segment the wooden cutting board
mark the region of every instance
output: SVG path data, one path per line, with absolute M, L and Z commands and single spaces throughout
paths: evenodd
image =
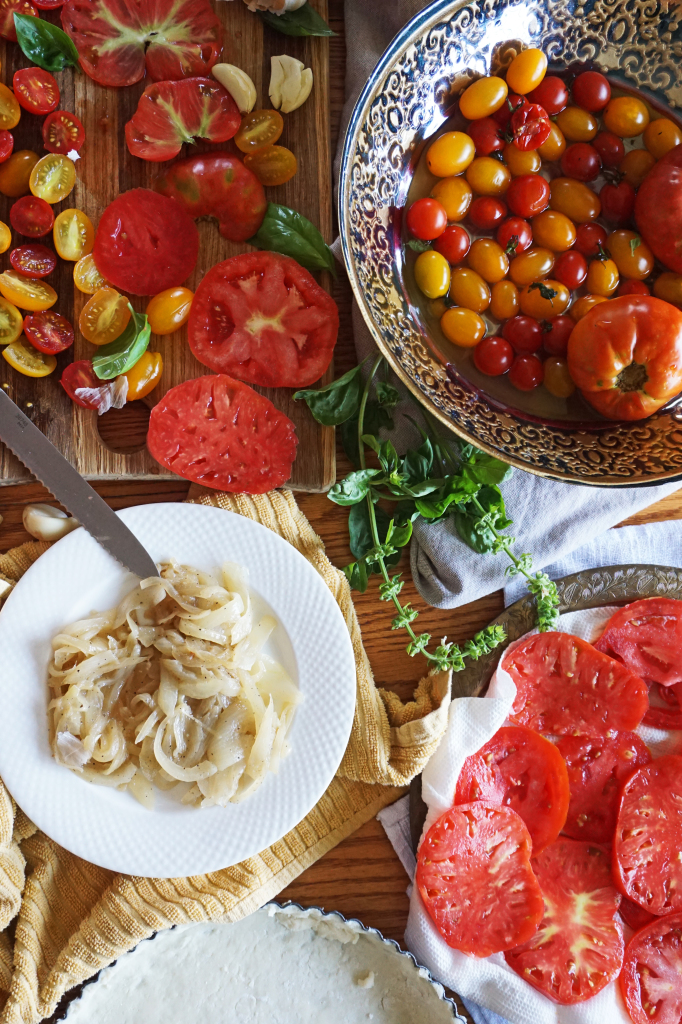
M 327 241 L 331 241 L 332 205 L 328 72 L 329 39 L 287 37 L 269 28 L 239 0 L 211 0 L 225 30 L 223 60 L 237 65 L 249 74 L 257 87 L 259 107 L 269 107 L 270 56 L 287 53 L 313 69 L 315 87 L 307 103 L 286 117 L 281 143 L 296 152 L 299 170 L 296 176 L 283 186 L 267 189 L 268 200 L 295 208 L 318 226 Z M 100 417 L 73 404 L 58 383 L 62 370 L 72 360 L 90 358 L 96 350 L 77 333 L 74 347 L 59 357 L 56 371 L 48 378 L 34 379 L 21 375 L 0 358 L 0 384 L 84 476 L 94 480 L 173 479 L 174 475 L 156 463 L 144 448 L 149 410 L 144 402 L 136 402 Z M 56 76 L 62 93 L 61 108 L 76 112 L 86 128 L 86 141 L 77 164 L 78 181 L 73 192 L 53 210 L 77 207 L 86 212 L 96 226 L 103 209 L 120 193 L 136 187 L 148 187 L 165 164 L 155 164 L 132 157 L 125 144 L 124 127 L 135 110 L 145 83 L 121 89 L 105 89 L 86 76 L 70 69 Z M 295 490 L 325 491 L 335 479 L 334 430 L 315 423 L 304 403 L 294 402 L 290 389 L 262 390 L 294 422 L 300 442 L 290 484 Z M 164 367 L 162 382 L 146 401 L 151 407 L 171 387 L 183 381 L 210 372 L 195 360 L 187 344 L 186 328 L 169 337 L 152 336 L 151 350 L 162 352 Z M 247 245 L 231 243 L 221 237 L 214 219 L 198 223 L 202 245 L 196 270 L 187 285 L 194 290 L 205 273 L 219 261 L 250 249 Z M 55 308 L 75 323 L 87 297 L 73 287 L 72 265 L 61 260 L 49 280 L 60 296 Z M 42 155 L 41 118 L 24 112 L 15 132 L 15 150 L 32 149 Z M 14 70 L 29 65 L 18 46 L 0 39 L 1 80 L 11 88 Z M 19 461 L 0 443 L 0 484 L 12 484 L 31 477 Z M 200 149 L 237 151 L 232 142 L 188 147 L 180 156 Z M 13 201 L 0 196 L 0 219 L 9 224 L 9 207 Z M 323 17 L 327 17 L 327 0 L 308 0 Z M 131 298 L 134 308 L 143 312 L 149 299 Z M 0 256 L 0 271 L 9 268 L 9 251 Z M 58 11 L 40 14 L 60 25 Z M 329 274 L 315 274 L 322 284 L 329 289 Z M 13 247 L 24 240 L 13 232 Z M 52 247 L 51 235 L 39 241 Z M 331 367 L 324 380 L 332 380 Z

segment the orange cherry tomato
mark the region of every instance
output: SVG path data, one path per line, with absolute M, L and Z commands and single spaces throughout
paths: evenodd
M 77 262 L 92 251 L 95 234 L 94 226 L 88 216 L 79 209 L 68 209 L 59 213 L 55 220 L 53 228 L 53 237 L 56 250 L 61 258 L 70 261 Z
M 297 173 L 297 160 L 293 152 L 283 146 L 271 145 L 259 149 L 252 153 L 247 154 L 244 158 L 244 165 L 250 169 L 264 186 L 273 186 L 280 185 L 290 180 Z
M 430 194 L 432 198 L 436 198 L 442 204 L 446 211 L 448 222 L 458 222 L 464 218 L 472 202 L 472 189 L 464 177 L 453 176 L 442 179 L 436 183 Z
M 682 308 L 682 275 L 677 273 L 669 272 L 662 272 L 653 285 L 653 294 L 657 297 L 679 308 Z
M 666 154 L 669 150 L 682 143 L 682 128 L 674 122 L 668 118 L 657 118 L 649 123 L 643 134 L 643 140 L 646 148 L 653 157 L 657 160 Z
M 434 141 L 428 149 L 426 158 L 429 171 L 436 176 L 443 178 L 460 174 L 471 164 L 475 155 L 475 147 L 472 138 L 463 132 L 457 131 L 453 132 L 447 132 Z
M 23 328 L 23 318 L 21 313 L 17 307 L 5 298 L 0 298 L 0 345 L 7 345 L 17 340 L 21 335 Z
M 490 312 L 493 317 L 501 321 L 509 319 L 517 315 L 519 308 L 519 294 L 518 289 L 512 281 L 508 280 L 503 280 L 493 285 L 491 291 Z
M 541 156 L 538 150 L 521 150 L 513 143 L 508 143 L 505 147 L 503 152 L 504 160 L 513 177 L 534 173 L 537 173 L 540 169 L 542 162 Z
M 57 361 L 54 355 L 42 353 L 26 341 L 23 336 L 4 347 L 2 355 L 9 365 L 24 375 L 35 378 L 44 377 L 53 372 L 57 365 Z
M 619 283 L 619 275 L 617 266 L 613 259 L 597 259 L 592 260 L 589 265 L 585 285 L 589 294 L 598 295 L 609 297 L 615 293 Z
M 480 275 L 488 284 L 494 284 L 503 280 L 509 271 L 509 262 L 507 256 L 502 248 L 496 241 L 486 238 L 479 238 L 472 243 L 468 255 L 469 267 Z
M 460 347 L 469 348 L 474 347 L 486 334 L 486 325 L 482 318 L 474 311 L 465 307 L 455 307 L 446 310 L 440 320 L 441 328 L 447 339 L 452 343 Z
M 487 283 L 477 272 L 468 268 L 458 268 L 452 271 L 449 295 L 456 305 L 480 313 L 487 309 L 490 303 L 491 294 Z
M 611 99 L 603 112 L 603 119 L 605 128 L 621 138 L 631 138 L 642 134 L 650 122 L 649 110 L 643 101 L 633 96 L 623 96 Z
M 552 180 L 550 184 L 550 208 L 564 214 L 575 223 L 580 224 L 596 219 L 601 211 L 601 203 L 598 196 L 585 184 L 577 180 L 565 177 L 559 177 Z
M 618 171 L 624 176 L 624 180 L 636 189 L 641 185 L 644 179 L 656 162 L 656 158 L 647 149 L 634 149 L 626 154 L 618 166 Z
M 594 306 L 602 302 L 608 301 L 607 296 L 587 294 L 579 298 L 571 307 L 569 313 L 573 320 L 577 322 Z
M 256 110 L 246 114 L 243 118 L 239 129 L 234 138 L 234 142 L 243 153 L 251 153 L 265 146 L 274 144 L 280 137 L 283 131 L 284 123 L 282 116 L 278 111 L 270 109 Z
M 12 238 L 10 228 L 4 222 L 0 221 L 0 254 L 8 250 L 12 243 Z
M 489 116 L 499 110 L 505 102 L 508 94 L 508 87 L 506 81 L 496 76 L 487 76 L 477 80 L 467 87 L 461 95 L 459 101 L 460 110 L 465 120 L 475 120 Z
M 527 251 L 516 256 L 512 259 L 509 272 L 513 282 L 517 285 L 524 286 L 540 281 L 549 276 L 554 266 L 555 258 L 553 252 L 545 248 L 532 248 Z
M 131 316 L 128 299 L 120 294 L 114 288 L 107 287 L 98 290 L 87 302 L 80 313 L 79 324 L 81 332 L 87 341 L 99 346 L 104 345 L 118 338 L 123 332 L 127 326 Z
M 140 358 L 133 368 L 125 374 L 128 381 L 128 390 L 126 400 L 128 402 L 140 399 L 149 394 L 158 384 L 163 371 L 163 361 L 161 353 L 146 351 Z
M 185 287 L 177 287 L 163 291 L 152 298 L 147 307 L 146 312 L 152 333 L 163 336 L 171 334 L 182 327 L 189 319 L 194 293 Z
M 569 306 L 571 299 L 571 294 L 566 286 L 556 280 L 549 279 L 539 282 L 535 282 L 523 288 L 520 294 L 520 305 L 522 313 L 540 320 L 544 320 L 562 314 Z
M 557 253 L 568 249 L 576 242 L 576 229 L 571 219 L 564 214 L 556 210 L 548 209 L 532 218 L 531 222 L 534 244 Z
M 70 194 L 74 187 L 76 179 L 75 165 L 71 159 L 61 154 L 49 153 L 37 162 L 31 171 L 30 180 L 30 190 L 33 195 L 44 200 L 52 205 L 60 202 Z
M 607 236 L 606 247 L 616 265 L 621 276 L 627 279 L 644 280 L 654 269 L 654 256 L 652 251 L 637 232 L 626 229 L 620 229 Z
M 479 195 L 487 195 L 492 196 L 502 194 L 508 189 L 511 178 L 511 173 L 507 167 L 492 157 L 483 156 L 475 158 L 466 170 L 466 178 L 473 191 Z
M 73 274 L 74 278 L 74 282 L 79 291 L 92 295 L 98 290 L 109 286 L 99 271 L 91 254 L 83 257 L 75 264 Z
M 18 124 L 21 116 L 21 108 L 12 91 L 5 84 L 0 84 L 0 130 L 11 130 Z
M 0 192 L 4 195 L 14 199 L 28 194 L 30 190 L 30 176 L 39 159 L 38 154 L 29 150 L 20 150 L 13 153 L 7 160 L 0 164 Z
M 537 151 L 543 160 L 551 162 L 559 160 L 566 148 L 566 140 L 559 126 L 555 123 L 551 121 L 551 127 L 550 134 L 545 142 L 540 145 Z
M 55 290 L 43 280 L 27 277 L 13 270 L 6 270 L 0 276 L 0 293 L 11 303 L 19 308 L 33 312 L 49 309 L 56 303 L 58 296 Z
M 599 127 L 597 119 L 592 113 L 575 106 L 568 106 L 556 116 L 556 123 L 565 138 L 571 142 L 590 142 L 596 135 Z
M 541 49 L 530 48 L 520 52 L 512 61 L 507 70 L 506 80 L 509 89 L 514 93 L 524 95 L 538 87 L 544 78 L 547 70 L 547 58 Z
M 576 388 L 572 378 L 570 374 L 567 361 L 559 357 L 551 357 L 546 359 L 543 365 L 544 373 L 543 383 L 549 392 L 556 397 L 561 398 L 567 398 L 575 392 Z

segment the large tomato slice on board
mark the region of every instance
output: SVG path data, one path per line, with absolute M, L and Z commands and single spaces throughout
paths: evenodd
M 147 72 L 153 81 L 178 79 L 188 76 L 205 75 L 217 61 L 222 49 L 220 24 L 208 0 L 69 0 L 62 12 L 62 25 L 75 43 L 83 70 L 100 84 L 107 86 L 125 86 L 140 81 Z
M 456 805 L 477 800 L 508 806 L 518 813 L 526 825 L 531 836 L 534 857 L 557 838 L 565 822 L 570 795 L 568 774 L 562 756 L 553 744 L 532 730 L 521 726 L 502 727 L 475 755 L 466 759 L 458 778 L 455 800 Z
M 674 914 L 655 921 L 633 936 L 625 951 L 623 966 L 619 981 L 629 1014 L 634 1024 L 678 1024 L 682 1019 L 682 914 Z
M 634 730 L 641 721 L 647 708 L 648 697 L 645 683 L 622 665 L 598 651 L 586 641 L 566 633 L 548 632 L 528 637 L 503 659 L 502 666 L 511 676 L 518 690 L 509 719 L 542 733 L 564 735 L 581 734 L 600 735 L 609 730 Z
M 149 451 L 157 461 L 182 477 L 203 485 L 231 492 L 263 493 L 280 486 L 289 478 L 298 442 L 293 423 L 266 398 L 242 383 L 225 376 L 209 375 L 182 383 L 171 389 L 152 410 L 147 441 Z
M 613 877 L 622 893 L 651 913 L 659 915 L 682 911 L 682 755 L 667 755 L 639 768 L 623 786 L 613 846 Z
M 453 807 L 439 818 L 429 830 L 419 848 L 417 859 L 416 883 L 429 914 L 448 945 L 461 951 L 479 957 L 485 957 L 525 941 L 534 933 L 543 913 L 543 902 L 540 889 L 530 866 L 531 838 L 521 818 L 510 808 L 476 802 Z
M 621 608 L 609 619 L 602 635 L 595 645 L 597 649 L 620 661 L 643 679 L 668 686 L 682 681 L 682 601 L 666 598 L 651 598 L 638 601 Z
M 174 200 L 147 189 L 138 188 L 119 195 L 103 212 L 97 229 L 93 251 L 93 257 L 100 274 L 118 289 L 137 295 L 154 295 L 169 288 L 179 286 L 194 270 L 199 252 L 199 234 L 194 222 L 181 205 Z
M 624 946 L 622 926 L 616 915 L 621 897 L 611 883 L 609 856 L 606 851 L 589 843 L 561 838 L 533 860 L 532 865 L 544 898 L 544 917 L 533 937 L 526 943 L 505 953 L 505 958 L 510 967 L 526 981 L 554 1001 L 563 1005 L 579 1003 L 594 996 L 619 974 L 623 960 Z
M 563 832 L 572 838 L 606 844 L 611 843 L 616 825 L 621 786 L 632 772 L 652 760 L 650 750 L 637 734 L 630 732 L 610 732 L 601 737 L 565 736 L 558 741 L 557 747 L 567 766 L 570 789 L 570 804 Z
M 241 117 L 233 97 L 214 79 L 194 77 L 178 81 L 166 81 L 154 83 L 146 88 L 139 100 L 137 110 L 125 127 L 126 141 L 131 154 L 145 160 L 159 162 L 174 159 L 184 145 L 203 139 L 213 142 L 225 142 L 235 135 L 241 123 Z
M 188 330 L 190 347 L 198 360 L 216 372 L 225 373 L 247 382 L 267 387 L 304 387 L 318 381 L 330 363 L 337 337 L 339 320 L 336 303 L 315 281 L 310 273 L 291 258 L 268 252 L 255 252 L 230 258 L 213 267 L 206 275 L 197 289 L 192 306 Z

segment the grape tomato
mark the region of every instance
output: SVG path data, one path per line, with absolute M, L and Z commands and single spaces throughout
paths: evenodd
M 637 232 L 627 229 L 621 229 L 613 232 L 607 237 L 606 246 L 621 275 L 627 279 L 643 280 L 654 270 L 654 255 L 649 247 Z
M 553 179 L 549 188 L 550 195 L 548 204 L 551 208 L 563 213 L 575 223 L 580 224 L 596 219 L 601 213 L 601 204 L 597 195 L 584 183 L 565 176 Z
M 528 100 L 543 107 L 550 116 L 554 116 L 566 107 L 568 100 L 568 91 L 562 79 L 556 76 L 545 76 L 541 83 L 527 95 Z
M 549 138 L 551 131 L 551 125 L 547 112 L 539 105 L 530 103 L 524 99 L 523 103 L 515 110 L 510 119 L 510 126 L 514 139 L 513 145 L 524 151 L 536 150 Z
M 486 333 L 486 325 L 483 319 L 474 310 L 461 306 L 447 309 L 441 316 L 440 325 L 445 336 L 452 344 L 465 348 L 470 348 L 478 344 L 484 337 Z
M 506 320 L 517 315 L 519 308 L 519 294 L 517 286 L 511 280 L 504 280 L 494 284 L 491 290 L 490 312 L 493 317 L 501 321 Z
M 56 266 L 56 258 L 53 252 L 39 243 L 32 243 L 12 250 L 10 254 L 10 262 L 14 270 L 32 278 L 43 278 L 53 272 Z
M 515 215 L 504 220 L 497 229 L 496 239 L 510 258 L 525 251 L 530 247 L 533 241 L 532 229 L 528 221 Z
M 144 398 L 156 387 L 160 380 L 163 370 L 163 360 L 160 353 L 147 350 L 133 367 L 125 374 L 128 384 L 126 399 L 129 402 Z
M 435 239 L 445 231 L 448 219 L 445 207 L 436 199 L 428 197 L 416 200 L 408 209 L 406 219 L 407 228 L 412 235 L 420 240 L 427 241 Z
M 576 323 L 580 320 L 596 305 L 608 301 L 607 296 L 599 295 L 586 294 L 578 298 L 573 304 L 570 309 L 570 316 Z
M 30 181 L 33 170 L 39 160 L 38 154 L 29 150 L 14 151 L 7 160 L 0 164 L 0 192 L 11 198 L 17 198 L 26 195 L 30 190 Z
M 434 249 L 442 255 L 452 265 L 460 263 L 466 256 L 469 251 L 471 243 L 469 233 L 459 225 L 454 224 L 447 227 L 443 233 L 435 240 Z
M 522 286 L 541 281 L 552 272 L 555 261 L 554 253 L 548 249 L 542 248 L 533 248 L 513 258 L 510 264 L 510 275 L 515 284 Z
M 0 345 L 5 345 L 17 340 L 21 334 L 23 329 L 23 318 L 21 313 L 15 305 L 3 297 L 0 297 Z
M 623 180 L 616 184 L 608 182 L 603 185 L 599 193 L 602 209 L 603 218 L 619 227 L 623 227 L 631 220 L 635 202 L 635 189 L 627 181 Z
M 298 166 L 297 159 L 293 152 L 284 146 L 272 145 L 257 150 L 244 156 L 244 166 L 252 172 L 263 186 L 272 187 L 287 183 L 297 172 Z
M 640 187 L 644 180 L 656 163 L 656 160 L 652 154 L 644 149 L 634 149 L 627 152 L 618 166 L 618 170 L 626 182 L 636 189 Z
M 434 141 L 428 149 L 426 158 L 429 171 L 437 177 L 448 177 L 457 175 L 465 171 L 475 157 L 475 145 L 471 136 L 462 132 L 456 131 L 445 133 Z
M 511 178 L 511 174 L 508 168 L 499 161 L 491 157 L 484 156 L 475 158 L 466 169 L 466 180 L 475 194 L 486 196 L 495 196 L 503 194 L 507 191 Z
M 101 380 L 95 376 L 91 360 L 79 360 L 68 365 L 63 371 L 60 382 L 70 399 L 80 407 L 93 410 L 98 410 L 100 405 L 99 391 L 103 387 L 111 388 L 111 384 L 103 385 Z M 91 393 L 87 395 L 79 395 L 78 391 L 86 391 Z
M 78 209 L 67 209 L 59 213 L 55 220 L 53 231 L 54 244 L 58 254 L 62 259 L 75 262 L 90 254 L 94 245 L 95 229 L 89 217 L 82 211 Z
M 643 101 L 633 96 L 622 96 L 610 100 L 603 113 L 603 119 L 605 127 L 616 135 L 622 138 L 631 138 L 642 134 L 648 125 L 650 120 L 648 108 Z
M 644 132 L 643 139 L 646 148 L 657 161 L 674 147 L 682 143 L 682 128 L 668 118 L 657 118 L 649 123 Z
M 567 353 L 568 340 L 575 324 L 570 316 L 559 315 L 551 318 L 543 322 L 542 346 L 550 355 L 563 356 Z
M 44 200 L 52 205 L 60 202 L 70 194 L 74 187 L 76 179 L 76 173 L 75 166 L 72 160 L 61 154 L 50 153 L 36 162 L 30 174 L 30 189 L 33 195 Z
M 536 355 L 518 355 L 515 360 L 509 372 L 509 379 L 513 386 L 520 390 L 525 392 L 533 390 L 543 382 L 543 364 Z
M 539 172 L 542 164 L 542 159 L 537 149 L 521 149 L 513 142 L 506 144 L 503 153 L 503 158 L 513 177 Z
M 576 234 L 575 249 L 586 257 L 596 257 L 602 247 L 605 247 L 607 242 L 607 232 L 602 226 L 591 222 L 587 222 L 578 226 Z
M 39 67 L 31 67 L 18 70 L 13 75 L 13 91 L 20 105 L 29 112 L 38 115 L 45 115 L 53 111 L 58 107 L 60 99 L 60 91 L 56 80 L 53 75 Z
M 584 256 L 578 251 L 572 250 L 561 253 L 558 257 L 553 271 L 555 278 L 571 290 L 579 288 L 585 280 L 588 274 L 588 265 Z
M 472 202 L 468 212 L 469 218 L 474 226 L 480 230 L 492 230 L 501 223 L 508 213 L 507 206 L 503 201 L 492 196 L 479 196 Z
M 566 147 L 566 139 L 557 124 L 550 122 L 550 133 L 546 141 L 538 148 L 538 152 L 542 159 L 550 162 L 554 162 L 560 158 Z
M 618 268 L 612 259 L 602 259 L 598 257 L 589 264 L 586 282 L 586 287 L 589 294 L 602 295 L 609 297 L 614 294 L 618 286 L 619 280 Z
M 20 337 L 3 348 L 2 353 L 3 357 L 11 367 L 26 376 L 37 378 L 48 376 L 56 367 L 56 360 L 54 356 L 40 352 Z
M 546 389 L 555 397 L 564 399 L 569 397 L 575 392 L 576 388 L 569 371 L 567 361 L 559 357 L 550 356 L 543 363 L 544 378 L 543 383 Z
M 531 217 L 543 211 L 547 207 L 550 196 L 550 185 L 540 174 L 529 174 L 513 178 L 507 189 L 506 202 L 513 214 L 523 218 Z
M 561 158 L 561 171 L 564 176 L 586 182 L 593 181 L 599 176 L 602 166 L 602 160 L 596 148 L 592 144 L 581 142 L 576 142 L 567 147 Z
M 490 116 L 500 109 L 506 101 L 509 92 L 507 82 L 496 76 L 487 76 L 479 79 L 466 88 L 459 98 L 459 106 L 461 114 L 466 120 L 471 121 Z
M 580 107 L 593 113 L 598 113 L 606 107 L 611 97 L 611 89 L 608 81 L 604 75 L 595 71 L 586 71 L 576 77 L 572 85 L 572 94 L 574 102 Z
M 531 225 L 533 238 L 537 246 L 557 252 L 561 252 L 572 247 L 576 239 L 576 228 L 570 218 L 558 211 L 548 209 L 532 218 Z
M 502 151 L 506 146 L 498 123 L 490 116 L 476 121 L 472 121 L 467 127 L 467 133 L 474 144 L 476 156 L 487 156 L 494 152 Z
M 682 309 L 682 275 L 671 272 L 664 272 L 659 275 L 654 282 L 653 295 Z M 649 289 L 641 282 L 631 280 L 624 283 L 631 289 L 628 293 L 633 294 L 632 289 L 636 287 L 647 289 L 643 292 L 639 291 L 638 294 L 650 294 Z
M 0 221 L 0 254 L 8 250 L 12 243 L 12 238 L 10 229 L 4 222 Z
M 597 134 L 599 126 L 596 118 L 589 112 L 577 106 L 568 106 L 556 116 L 556 123 L 565 138 L 571 142 L 591 142 Z
M 52 230 L 54 222 L 54 213 L 50 205 L 43 200 L 32 196 L 25 196 L 17 200 L 10 209 L 10 222 L 17 232 L 28 237 L 36 238 L 44 236 Z
M 486 238 L 479 238 L 472 243 L 468 256 L 469 267 L 476 272 L 489 284 L 494 284 L 503 280 L 507 275 L 509 268 L 509 261 L 504 251 L 496 241 Z
M 62 110 L 55 110 L 46 117 L 42 127 L 43 144 L 45 149 L 52 153 L 68 155 L 81 149 L 85 140 L 85 130 L 83 124 L 75 114 Z
M 276 109 L 250 111 L 242 118 L 241 123 L 234 137 L 234 142 L 243 153 L 251 153 L 265 146 L 274 144 L 280 137 L 283 131 L 284 123 L 282 116 Z
M 48 309 L 56 303 L 58 297 L 56 292 L 50 285 L 43 281 L 30 278 L 14 270 L 6 270 L 0 276 L 0 293 L 9 301 L 21 309 L 32 311 L 40 311 Z
M 472 201 L 472 190 L 464 177 L 450 177 L 439 180 L 431 191 L 431 196 L 439 201 L 445 208 L 448 222 L 458 222 L 465 217 Z
M 600 131 L 592 142 L 592 145 L 600 157 L 604 167 L 610 169 L 614 169 L 618 167 L 622 160 L 625 154 L 623 141 L 617 136 L 611 132 L 605 131 Z
M 537 48 L 524 49 L 514 57 L 507 70 L 507 86 L 516 93 L 523 95 L 539 87 L 545 77 L 547 66 L 547 57 L 541 49 Z
M 418 256 L 414 266 L 414 273 L 416 284 L 426 297 L 432 299 L 442 297 L 448 293 L 451 278 L 449 264 L 446 258 L 437 251 L 425 251 Z
M 620 283 L 617 294 L 619 296 L 636 294 L 639 295 L 650 295 L 651 291 L 649 287 L 641 281 L 630 279 L 626 279 Z M 672 300 L 664 294 L 658 294 L 656 290 L 665 274 L 662 274 L 657 280 L 654 287 L 654 294 L 666 301 Z M 672 304 L 678 305 L 677 301 Z M 676 277 L 679 275 L 671 275 Z
M 81 311 L 79 318 L 79 328 L 86 340 L 98 346 L 104 345 L 118 338 L 128 325 L 131 315 L 128 299 L 109 286 L 97 291 L 86 303 Z
M 69 348 L 74 343 L 74 329 L 70 322 L 63 316 L 51 310 L 28 314 L 24 321 L 24 334 L 33 347 L 44 353 L 55 355 Z
M 186 324 L 190 315 L 194 293 L 185 287 L 179 287 L 166 290 L 153 297 L 147 306 L 146 313 L 152 333 L 161 336 L 172 334 Z
M 485 311 L 489 307 L 491 297 L 489 287 L 481 275 L 469 268 L 456 268 L 451 274 L 450 297 L 458 306 L 462 306 L 477 313 Z
M 524 354 L 533 353 L 540 349 L 543 343 L 543 332 L 540 323 L 532 317 L 521 315 L 508 320 L 502 328 L 502 335 L 512 346 L 515 352 Z
M 499 376 L 505 373 L 513 363 L 514 355 L 512 347 L 506 339 L 498 336 L 491 336 L 482 339 L 475 347 L 473 357 L 475 365 L 479 371 L 489 376 Z
M 524 287 L 520 293 L 520 306 L 523 313 L 541 320 L 563 313 L 569 307 L 571 300 L 571 293 L 565 285 L 556 279 L 547 279 L 540 282 L 534 282 Z

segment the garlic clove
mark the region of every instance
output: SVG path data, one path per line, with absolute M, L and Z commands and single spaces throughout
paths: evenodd
M 56 541 L 80 526 L 79 522 L 59 509 L 43 503 L 34 503 L 24 507 L 22 516 L 24 528 L 30 535 L 39 540 L 46 541 Z
M 301 76 L 301 89 L 296 102 L 296 108 L 301 107 L 309 97 L 313 87 L 313 74 L 312 69 L 308 68 L 302 71 Z
M 311 69 L 306 69 L 302 62 L 287 55 L 280 55 L 271 57 L 271 78 L 269 90 L 269 95 L 274 108 L 280 109 L 285 113 L 289 113 L 301 106 L 309 96 L 313 85 L 313 75 Z
M 212 74 L 221 85 L 230 93 L 242 115 L 252 111 L 255 105 L 257 98 L 256 88 L 251 78 L 237 66 L 225 63 L 219 63 L 212 68 Z

